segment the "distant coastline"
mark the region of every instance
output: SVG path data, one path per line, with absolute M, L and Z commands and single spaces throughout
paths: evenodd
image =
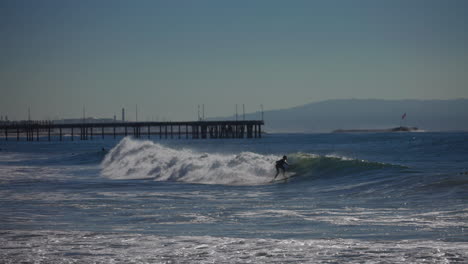
M 416 132 L 420 130 L 416 127 L 411 127 L 399 126 L 401 127 L 397 127 L 388 129 L 338 129 L 331 132 L 336 133 L 365 133 L 384 132 Z

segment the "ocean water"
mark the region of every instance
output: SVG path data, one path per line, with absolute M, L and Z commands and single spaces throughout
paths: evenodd
M 87 141 L 20 142 L 0 140 L 0 263 L 345 263 L 468 263 L 468 133 L 365 133 L 361 134 L 269 134 L 260 139 L 169 140 L 124 138 Z M 283 155 L 287 155 L 290 166 L 288 174 L 291 178 L 272 182 L 275 173 L 274 162 Z

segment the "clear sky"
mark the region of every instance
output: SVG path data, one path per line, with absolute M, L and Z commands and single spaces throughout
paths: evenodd
M 359 98 L 402 99 L 447 99 L 468 97 L 468 1 L 460 0 L 348 0 L 298 1 L 212 0 L 123 1 L 86 0 L 74 1 L 52 0 L 1 0 L 0 6 L 0 114 L 11 119 L 26 119 L 29 106 L 33 119 L 47 119 L 80 117 L 84 105 L 87 116 L 104 117 L 120 116 L 121 107 L 126 107 L 128 118 L 135 119 L 135 105 L 139 104 L 139 120 L 195 120 L 197 116 L 197 104 L 205 104 L 207 118 L 234 114 L 236 104 L 245 104 L 247 112 L 257 111 L 263 103 L 265 110 L 284 108 L 330 99 Z

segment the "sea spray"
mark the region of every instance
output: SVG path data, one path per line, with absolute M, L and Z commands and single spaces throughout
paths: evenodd
M 274 168 L 274 162 L 277 157 L 272 155 L 264 155 L 248 152 L 243 152 L 236 155 L 231 155 L 212 153 L 203 153 L 188 149 L 174 149 L 149 141 L 144 141 L 136 140 L 126 137 L 108 153 L 101 164 L 102 174 L 105 177 L 115 179 L 153 179 L 157 181 L 177 181 L 193 183 L 210 184 L 243 185 L 249 185 L 264 184 L 270 182 L 275 173 Z

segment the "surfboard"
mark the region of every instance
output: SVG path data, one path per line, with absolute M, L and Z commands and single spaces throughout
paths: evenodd
M 274 179 L 271 181 L 272 183 L 277 182 L 285 181 L 298 175 L 295 174 L 297 173 L 288 173 L 288 172 L 283 176 L 279 176 L 275 179 Z

